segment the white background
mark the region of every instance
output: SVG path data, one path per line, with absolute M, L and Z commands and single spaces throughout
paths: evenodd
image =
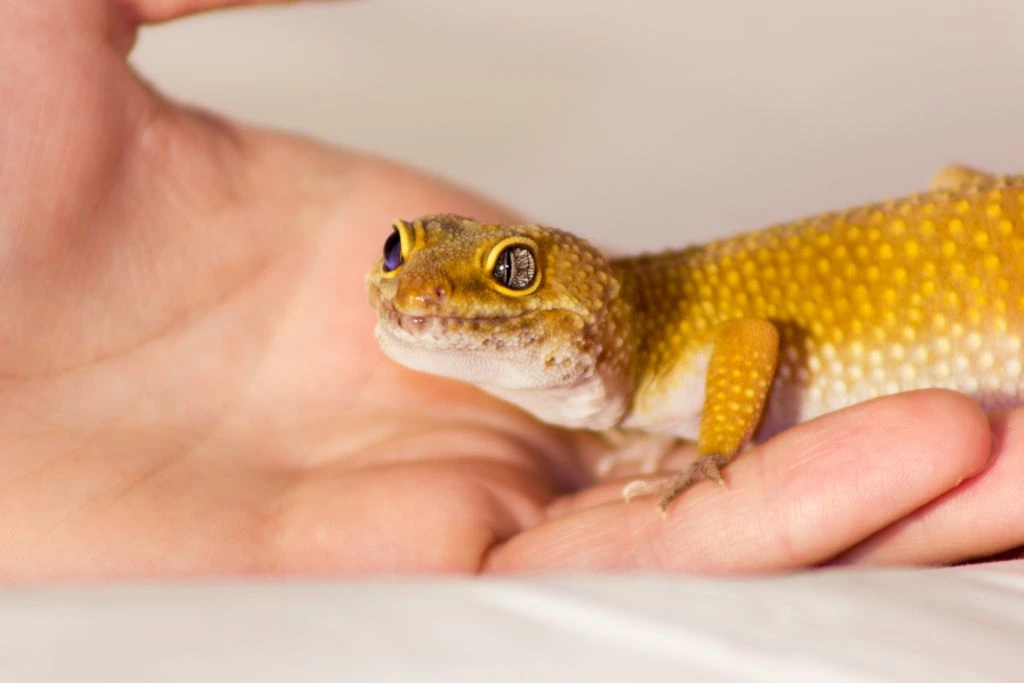
M 676 245 L 921 188 L 939 166 L 955 160 L 1003 172 L 1024 171 L 1024 3 L 1019 0 L 699 0 L 514 0 L 358 0 L 349 2 L 321 2 L 213 13 L 144 31 L 134 57 L 139 69 L 170 94 L 246 119 L 310 134 L 328 141 L 385 154 L 448 177 L 500 199 L 534 219 L 568 228 L 622 248 L 649 248 Z

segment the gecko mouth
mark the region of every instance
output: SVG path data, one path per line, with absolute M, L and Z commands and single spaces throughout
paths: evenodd
M 445 328 L 450 330 L 461 329 L 476 330 L 483 326 L 521 320 L 529 316 L 531 312 L 505 316 L 468 316 L 411 314 L 403 313 L 396 308 L 393 302 L 382 302 L 378 308 L 378 315 L 393 325 L 411 334 L 416 334 L 424 332 L 432 328 Z
M 477 316 L 473 317 L 414 315 L 402 313 L 395 308 L 392 301 L 380 301 L 378 308 L 378 323 L 375 331 L 379 342 L 390 341 L 390 345 L 408 346 L 417 344 L 422 352 L 447 351 L 501 353 L 510 348 L 529 348 L 541 343 L 547 335 L 533 323 L 537 310 L 508 316 Z

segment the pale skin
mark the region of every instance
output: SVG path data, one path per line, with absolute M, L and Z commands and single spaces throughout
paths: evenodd
M 598 440 L 548 428 L 470 387 L 404 370 L 382 356 L 371 333 L 375 317 L 364 296 L 363 276 L 388 235 L 391 218 L 444 210 L 506 223 L 522 217 L 457 188 L 393 164 L 178 108 L 140 84 L 124 64 L 138 24 L 242 2 L 207 0 L 21 0 L 0 4 L 0 248 L 0 581 L 244 575 L 366 575 L 441 573 L 656 570 L 707 573 L 749 573 L 799 569 L 829 563 L 934 565 L 1005 553 L 1024 544 L 1024 411 L 987 418 L 968 400 L 941 390 L 902 395 L 843 410 L 790 430 L 742 455 L 728 470 L 726 489 L 704 482 L 683 495 L 664 519 L 653 505 L 621 502 L 626 471 L 598 484 L 591 475 L 601 449 Z M 672 472 L 690 453 L 682 451 L 664 464 Z

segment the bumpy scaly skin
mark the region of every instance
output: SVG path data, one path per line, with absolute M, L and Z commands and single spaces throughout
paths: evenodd
M 394 228 L 400 233 L 403 264 L 391 272 L 384 272 L 382 258 L 372 268 L 367 278 L 368 295 L 378 314 L 376 337 L 385 353 L 411 368 L 473 382 L 551 422 L 570 427 L 604 430 L 615 427 L 626 413 L 635 383 L 635 345 L 631 319 L 619 294 L 619 286 L 605 258 L 596 250 L 568 233 L 539 226 L 488 226 L 458 216 L 436 214 L 409 223 L 397 221 Z M 496 256 L 508 246 L 526 246 L 536 255 L 537 277 L 531 287 L 518 292 L 502 286 L 491 276 Z
M 1024 390 L 1024 176 L 997 178 L 962 167 L 948 167 L 936 177 L 931 192 L 794 222 L 676 252 L 606 261 L 591 246 L 567 233 L 536 226 L 488 226 L 451 216 L 429 217 L 403 228 L 404 265 L 385 275 L 378 262 L 369 275 L 370 298 L 379 312 L 378 339 L 391 357 L 414 368 L 468 380 L 515 402 L 549 423 L 600 430 L 619 428 L 696 439 L 701 457 L 692 467 L 666 483 L 631 483 L 625 494 L 660 493 L 662 508 L 701 475 L 722 483 L 720 471 L 756 432 L 758 439 L 812 417 L 877 396 L 930 386 L 964 391 L 989 411 L 1021 403 Z M 540 280 L 531 292 L 510 294 L 494 284 L 487 258 L 501 239 L 527 238 L 537 255 Z

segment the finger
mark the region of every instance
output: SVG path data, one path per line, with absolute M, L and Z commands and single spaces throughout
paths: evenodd
M 993 416 L 991 420 L 995 443 L 992 463 L 981 474 L 865 541 L 836 559 L 837 564 L 914 564 L 925 565 L 944 564 L 993 555 L 1024 544 L 1024 497 L 1020 494 L 1024 485 L 1024 411 L 1018 410 Z
M 542 481 L 523 468 L 471 458 L 461 462 L 411 462 L 354 470 L 341 466 L 332 466 L 302 478 L 268 522 L 265 571 L 272 574 L 349 576 L 358 575 L 444 573 L 476 573 L 488 547 L 535 521 L 536 512 L 550 493 Z
M 689 466 L 697 455 L 695 444 L 684 444 L 677 447 L 657 464 L 656 472 L 647 472 L 636 464 L 617 466 L 596 484 L 557 498 L 546 509 L 547 518 L 554 518 L 599 505 L 623 500 L 623 490 L 631 482 L 641 479 L 654 481 L 671 476 Z
M 152 23 L 166 21 L 205 11 L 243 5 L 261 5 L 295 3 L 299 0 L 126 0 L 122 3 L 128 10 L 135 21 L 139 23 Z
M 742 456 L 727 470 L 728 488 L 724 489 L 702 482 L 674 503 L 663 520 L 651 498 L 610 503 L 554 519 L 527 531 L 494 548 L 485 566 L 495 571 L 666 569 L 718 573 L 782 570 L 821 563 L 916 510 L 980 471 L 988 461 L 991 438 L 988 422 L 975 403 L 953 392 L 928 391 L 902 394 L 854 406 L 787 430 Z

